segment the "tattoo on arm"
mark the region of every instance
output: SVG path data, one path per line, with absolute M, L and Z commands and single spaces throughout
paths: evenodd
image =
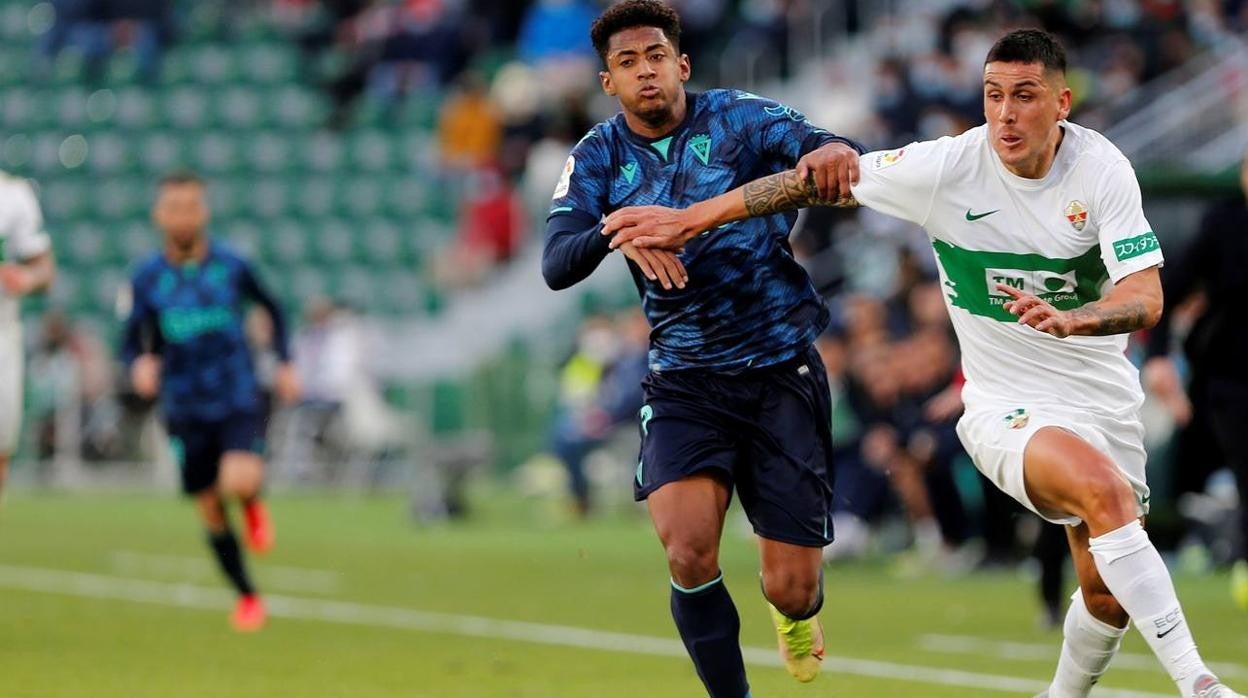
M 1114 308 L 1103 308 L 1094 303 L 1072 310 L 1072 316 L 1078 321 L 1093 321 L 1091 328 L 1085 334 L 1095 336 L 1122 334 L 1144 328 L 1147 324 L 1148 313 L 1142 301 L 1131 301 Z
M 836 202 L 820 199 L 816 188 L 812 179 L 801 180 L 794 169 L 752 181 L 744 185 L 743 191 L 746 209 L 751 217 L 755 217 L 812 206 L 826 206 L 853 207 L 859 205 L 851 196 Z

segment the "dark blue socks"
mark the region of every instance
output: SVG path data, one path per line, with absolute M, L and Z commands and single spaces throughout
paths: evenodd
M 749 692 L 739 641 L 740 622 L 738 614 L 720 573 L 713 581 L 688 590 L 672 582 L 671 612 L 683 642 L 711 698 L 748 698 Z

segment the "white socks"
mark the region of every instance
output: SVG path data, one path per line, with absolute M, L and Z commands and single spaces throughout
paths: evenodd
M 1064 626 L 1064 640 L 1056 672 L 1048 693 L 1048 698 L 1086 698 L 1095 684 L 1108 668 L 1110 662 L 1118 650 L 1127 628 L 1116 628 L 1097 619 L 1087 610 L 1081 589 L 1076 589 L 1066 616 Z
M 1200 676 L 1211 673 L 1201 660 L 1180 606 L 1167 568 L 1139 522 L 1134 521 L 1118 529 L 1089 540 L 1089 547 L 1103 581 L 1130 617 L 1184 696 L 1193 696 L 1193 685 Z

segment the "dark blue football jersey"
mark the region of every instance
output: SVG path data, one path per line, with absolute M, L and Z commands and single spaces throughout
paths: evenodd
M 552 287 L 561 287 L 582 279 L 606 254 L 606 241 L 594 224 L 607 214 L 625 206 L 654 205 L 681 208 L 720 195 L 760 177 L 793 168 L 802 155 L 832 141 L 842 141 L 862 151 L 861 146 L 812 125 L 802 114 L 782 104 L 744 91 L 720 89 L 688 94 L 687 116 L 675 131 L 660 139 L 647 139 L 629 130 L 622 113 L 595 126 L 574 148 L 555 191 L 550 214 L 543 268 Z M 783 362 L 799 355 L 827 325 L 828 313 L 804 269 L 795 261 L 787 238 L 797 214 L 793 212 L 737 221 L 690 240 L 680 257 L 690 277 L 685 289 L 667 289 L 646 279 L 633 264 L 629 264 L 652 329 L 650 363 L 655 371 L 695 368 L 732 372 Z
M 285 318 L 270 294 L 261 285 L 248 262 L 225 246 L 211 241 L 206 259 L 198 263 L 172 264 L 162 252 L 154 254 L 139 266 L 132 279 L 133 306 L 123 334 L 122 359 L 128 367 L 140 353 L 152 352 L 162 356 L 160 399 L 163 416 L 172 421 L 194 420 L 219 421 L 239 412 L 254 412 L 260 410 L 260 391 L 244 329 L 244 312 L 248 301 L 262 303 L 273 319 L 275 348 L 282 361 L 290 359 Z

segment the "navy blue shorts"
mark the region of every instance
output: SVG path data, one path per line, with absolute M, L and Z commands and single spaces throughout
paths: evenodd
M 186 420 L 170 421 L 167 426 L 175 458 L 180 468 L 183 493 L 194 494 L 215 486 L 221 457 L 228 451 L 239 451 L 262 453 L 264 449 L 264 424 L 262 418 L 255 412 L 238 412 L 220 420 Z
M 634 485 L 634 496 L 639 502 L 664 485 L 703 471 L 714 471 L 733 487 L 756 533 L 765 538 L 807 547 L 822 547 L 832 541 L 833 466 L 831 457 L 830 410 L 831 397 L 825 371 L 818 353 L 812 347 L 796 359 L 732 376 L 697 370 L 650 373 L 643 381 L 645 403 L 640 413 L 641 449 Z

